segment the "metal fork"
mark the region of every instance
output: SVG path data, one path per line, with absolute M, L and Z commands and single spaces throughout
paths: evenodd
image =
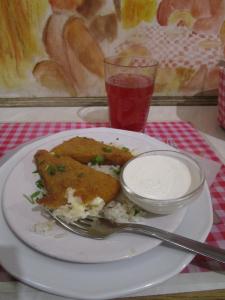
M 204 256 L 220 262 L 225 263 L 225 250 L 211 246 L 201 242 L 196 241 L 186 237 L 157 228 L 149 226 L 143 224 L 131 223 L 116 223 L 111 221 L 104 218 L 90 217 L 74 222 L 71 224 L 66 223 L 62 218 L 55 216 L 50 210 L 46 210 L 50 215 L 65 228 L 70 231 L 76 234 L 86 237 L 94 239 L 104 239 L 110 235 L 119 232 L 124 232 L 135 233 L 144 235 L 158 239 L 163 241 L 167 244 L 179 249 Z

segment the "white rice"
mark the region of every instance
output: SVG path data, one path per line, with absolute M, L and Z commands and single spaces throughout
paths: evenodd
M 113 221 L 120 222 L 135 222 L 139 221 L 144 217 L 146 216 L 146 212 L 145 212 L 127 199 L 123 193 L 121 192 L 119 196 L 114 200 L 109 203 L 104 207 L 103 212 L 104 217 Z
M 55 225 L 55 221 L 53 220 L 49 220 L 47 221 L 35 223 L 32 227 L 31 230 L 32 231 L 39 234 L 45 234 L 52 230 L 54 225 Z
M 86 204 L 83 202 L 81 198 L 75 195 L 75 189 L 68 187 L 65 194 L 65 198 L 67 199 L 67 203 L 61 206 L 53 211 L 54 215 L 63 218 L 67 223 L 71 223 L 79 219 L 83 219 L 89 216 L 102 216 L 113 221 L 122 222 L 135 222 L 140 221 L 143 216 L 147 215 L 142 210 L 132 203 L 126 198 L 122 192 L 121 192 L 117 198 L 106 205 L 103 199 L 99 197 L 94 198 L 92 201 Z M 93 168 L 97 170 L 113 176 L 118 178 L 118 172 L 120 168 L 119 166 L 95 165 L 89 165 Z M 33 230 L 35 232 L 44 234 L 52 229 L 54 222 L 47 221 L 40 223 L 34 225 Z
M 67 199 L 67 203 L 64 205 L 54 210 L 54 215 L 57 216 L 62 217 L 67 223 L 71 223 L 79 219 L 83 219 L 90 215 L 93 216 L 98 216 L 99 214 L 102 210 L 104 206 L 105 205 L 104 200 L 99 197 L 94 198 L 90 203 L 86 204 L 84 203 L 80 197 L 76 196 L 75 195 L 75 189 L 74 189 L 70 187 L 66 190 L 65 198 Z
M 119 222 L 128 222 L 132 221 L 135 222 L 139 220 L 144 214 L 140 209 L 126 199 L 122 193 L 119 196 L 116 200 L 112 201 L 106 205 L 103 199 L 99 197 L 94 198 L 90 203 L 86 204 L 83 202 L 81 198 L 75 195 L 75 190 L 69 187 L 66 191 L 67 204 L 63 205 L 53 211 L 54 215 L 63 218 L 67 223 L 71 223 L 79 219 L 83 219 L 89 216 L 103 216 L 108 219 Z
M 120 170 L 120 166 L 118 165 L 97 165 L 99 164 L 94 165 L 90 163 L 89 162 L 88 166 L 96 170 L 112 176 L 116 178 L 118 178 L 118 174 Z

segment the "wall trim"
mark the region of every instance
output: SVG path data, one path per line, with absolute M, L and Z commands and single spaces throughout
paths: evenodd
M 37 98 L 39 97 L 28 98 L 24 98 L 20 97 L 21 98 L 0 98 L 0 107 L 62 107 L 95 106 L 107 106 L 107 98 L 105 97 L 46 97 Z M 217 105 L 217 96 L 195 96 L 191 97 L 183 96 L 154 96 L 152 100 L 152 105 L 157 106 L 167 106 L 182 105 L 186 106 L 213 105 Z

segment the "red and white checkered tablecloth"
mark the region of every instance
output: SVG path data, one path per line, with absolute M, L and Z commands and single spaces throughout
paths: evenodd
M 95 127 L 108 127 L 108 123 L 85 123 L 61 122 L 33 123 L 28 122 L 24 123 L 0 123 L 0 157 L 4 155 L 7 151 L 12 149 L 21 144 L 36 138 L 54 133 L 65 130 Z M 178 148 L 201 156 L 215 161 L 220 162 L 219 159 L 203 138 L 191 124 L 184 122 L 152 122 L 146 125 L 146 134 L 151 136 L 166 143 L 173 141 Z M 213 226 L 207 240 L 208 243 L 225 249 L 225 167 L 221 162 L 221 168 L 213 184 L 211 185 L 210 190 L 212 197 L 214 210 L 215 210 L 221 219 L 221 223 Z M 225 270 L 223 265 L 199 256 L 196 256 L 192 263 L 187 266 L 183 272 L 203 272 L 211 270 Z M 7 281 L 12 279 L 4 270 L 0 269 L 0 281 Z

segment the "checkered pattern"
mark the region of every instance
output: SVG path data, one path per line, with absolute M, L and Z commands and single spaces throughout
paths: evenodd
M 184 122 L 152 122 L 146 126 L 146 134 L 151 136 L 166 143 L 174 143 L 178 148 L 197 155 L 220 162 L 218 158 L 206 142 L 199 134 L 197 130 L 193 128 L 191 124 Z M 107 127 L 108 123 L 62 123 L 58 122 L 48 123 L 30 123 L 4 123 L 0 124 L 0 157 L 5 154 L 8 150 L 12 149 L 21 144 L 36 138 L 54 133 L 65 130 L 81 128 L 100 127 Z M 221 163 L 221 168 L 214 182 L 210 188 L 214 208 L 221 220 L 221 224 L 213 225 L 212 229 L 208 237 L 207 242 L 225 249 L 225 176 L 225 167 Z M 217 263 L 198 256 L 182 271 L 184 272 L 200 272 L 212 270 L 224 270 L 224 266 Z M 0 281 L 12 280 L 7 274 L 7 273 L 0 269 Z
M 219 87 L 218 104 L 218 121 L 220 125 L 224 128 L 225 128 L 225 69 L 223 68 L 220 69 L 219 83 Z
M 135 31 L 132 31 L 131 35 L 123 42 L 116 47 L 115 51 L 118 53 L 125 51 L 131 46 L 136 44 L 140 44 L 146 47 L 152 55 L 159 63 L 161 67 L 178 68 L 176 67 L 189 68 L 196 71 L 201 65 L 206 65 L 210 68 L 215 67 L 221 57 L 222 48 L 220 39 L 216 34 L 194 33 L 189 29 L 184 27 L 173 27 L 172 32 L 170 27 L 160 25 L 156 24 L 149 26 L 149 24 L 142 23 Z M 208 45 L 208 41 L 210 41 L 210 48 Z

